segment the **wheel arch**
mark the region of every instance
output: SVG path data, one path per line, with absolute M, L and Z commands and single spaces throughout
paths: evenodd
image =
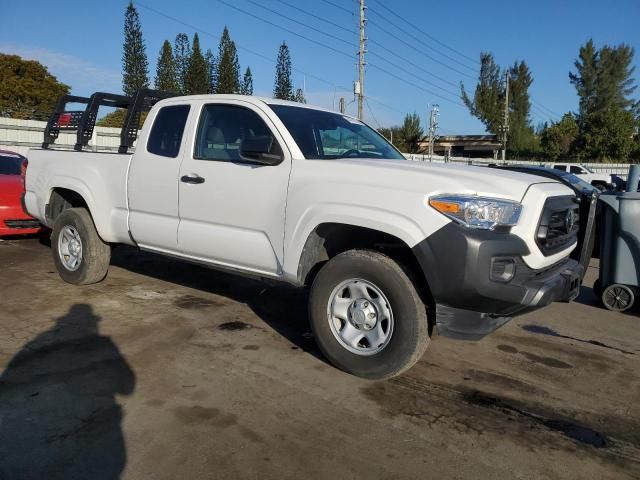
M 425 304 L 430 307 L 434 305 L 433 298 L 427 280 L 413 251 L 406 241 L 388 232 L 358 225 L 332 222 L 327 222 L 317 225 L 309 234 L 300 253 L 297 270 L 297 282 L 302 285 L 310 285 L 318 272 L 327 261 L 339 254 L 352 249 L 362 249 L 378 251 L 397 261 L 408 274 L 414 283 Z

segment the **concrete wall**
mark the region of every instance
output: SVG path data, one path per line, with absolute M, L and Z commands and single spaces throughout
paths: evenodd
M 24 120 L 0 117 L 0 149 L 9 150 L 14 151 L 23 155 L 27 156 L 27 151 L 31 148 L 40 148 L 43 141 L 46 122 L 31 120 Z M 87 148 L 96 151 L 117 151 L 120 144 L 120 129 L 107 127 L 95 127 L 93 136 Z M 55 144 L 56 148 L 68 148 L 72 149 L 75 144 L 76 138 L 75 132 L 66 133 L 61 132 Z

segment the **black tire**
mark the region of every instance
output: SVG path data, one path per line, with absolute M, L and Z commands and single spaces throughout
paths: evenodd
M 99 282 L 104 279 L 107 273 L 111 255 L 110 246 L 99 237 L 92 219 L 88 211 L 83 208 L 71 208 L 63 211 L 55 220 L 51 237 L 51 245 L 54 262 L 57 270 L 61 278 L 68 283 L 79 285 L 85 285 Z M 65 227 L 69 227 L 76 231 L 81 241 L 82 250 L 78 267 L 74 270 L 69 269 L 61 255 L 59 246 L 61 234 Z
M 635 300 L 635 294 L 634 290 L 626 285 L 618 284 L 613 284 L 608 286 L 603 290 L 601 298 L 603 304 L 608 310 L 620 312 L 626 311 L 633 307 Z
M 311 289 L 309 313 L 312 331 L 320 349 L 331 363 L 342 370 L 356 376 L 371 379 L 384 379 L 398 375 L 412 366 L 418 361 L 428 347 L 430 341 L 428 321 L 425 305 L 411 280 L 399 264 L 387 256 L 377 252 L 361 250 L 351 250 L 338 255 L 325 264 L 316 276 Z M 331 295 L 339 285 L 349 279 L 361 279 L 373 284 L 384 294 L 393 313 L 393 327 L 391 335 L 382 350 L 366 356 L 350 351 L 338 340 L 331 327 L 328 308 Z

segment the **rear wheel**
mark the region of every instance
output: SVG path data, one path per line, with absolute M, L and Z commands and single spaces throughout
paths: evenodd
M 628 286 L 620 284 L 612 284 L 604 289 L 601 297 L 604 305 L 608 310 L 622 312 L 631 308 L 635 301 L 635 295 L 633 290 Z
M 54 262 L 61 278 L 69 283 L 80 285 L 90 284 L 99 282 L 106 276 L 110 260 L 110 246 L 99 237 L 92 219 L 88 211 L 83 208 L 71 208 L 63 211 L 56 219 L 51 237 L 51 245 Z
M 319 347 L 332 364 L 347 372 L 364 378 L 379 379 L 392 377 L 411 367 L 423 354 L 429 343 L 428 323 L 425 306 L 412 282 L 398 263 L 379 252 L 352 250 L 336 256 L 324 265 L 316 277 L 312 287 L 310 299 L 310 320 L 312 329 Z

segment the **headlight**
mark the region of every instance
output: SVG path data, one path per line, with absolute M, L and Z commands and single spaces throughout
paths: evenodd
M 473 196 L 439 195 L 429 198 L 428 202 L 430 206 L 446 216 L 468 227 L 493 230 L 501 226 L 516 226 L 522 209 L 521 203 L 507 200 Z

